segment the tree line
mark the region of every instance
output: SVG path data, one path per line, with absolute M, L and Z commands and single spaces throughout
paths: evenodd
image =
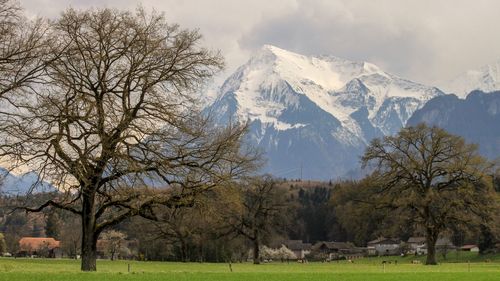
M 367 242 L 382 236 L 399 238 L 404 241 L 413 236 L 426 236 L 425 225 L 418 222 L 408 210 L 384 206 L 386 201 L 376 201 L 373 194 L 372 178 L 354 181 L 326 182 L 313 182 L 262 177 L 247 178 L 243 184 L 215 188 L 197 198 L 195 203 L 189 208 L 171 208 L 163 206 L 155 210 L 158 220 L 152 221 L 139 216 L 128 218 L 111 230 L 122 235 L 122 240 L 134 241 L 134 247 L 125 251 L 130 255 L 116 254 L 121 257 L 145 260 L 207 262 L 240 262 L 250 260 L 258 263 L 266 257 L 266 247 L 279 248 L 286 240 L 299 240 L 313 244 L 320 241 L 349 241 L 360 247 L 366 246 Z M 61 240 L 65 256 L 76 257 L 81 251 L 79 218 L 73 214 L 56 209 L 48 209 L 41 213 L 27 215 L 22 209 L 9 215 L 10 208 L 4 207 L 0 232 L 4 232 L 8 251 L 14 251 L 21 236 L 48 236 Z M 498 252 L 500 217 L 493 201 L 484 205 L 491 212 L 490 216 L 460 223 L 451 219 L 441 234 L 451 238 L 454 245 L 478 244 L 482 253 Z M 500 173 L 492 174 L 492 182 L 498 199 L 500 192 Z M 4 197 L 1 206 L 12 206 L 16 200 L 25 201 L 21 198 Z M 44 194 L 30 195 L 30 200 L 44 201 Z M 109 239 L 109 231 L 105 231 L 103 239 Z

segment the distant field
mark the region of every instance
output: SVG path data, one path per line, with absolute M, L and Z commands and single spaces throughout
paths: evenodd
M 450 254 L 446 261 L 437 266 L 426 266 L 419 264 L 410 264 L 414 257 L 401 258 L 397 257 L 383 258 L 375 258 L 356 260 L 354 264 L 345 262 L 317 263 L 300 264 L 275 262 L 256 266 L 250 263 L 232 264 L 233 273 L 229 271 L 229 264 L 199 263 L 149 262 L 125 261 L 98 261 L 98 272 L 92 273 L 79 273 L 79 261 L 62 259 L 0 259 L 0 280 L 19 281 L 31 280 L 52 281 L 69 280 L 73 281 L 94 280 L 151 280 L 208 281 L 217 280 L 228 281 L 232 280 L 253 281 L 290 281 L 301 280 L 320 281 L 324 280 L 339 281 L 399 280 L 422 281 L 440 281 L 471 280 L 475 281 L 492 280 L 500 280 L 500 256 L 479 257 L 475 255 L 461 253 L 460 255 Z M 381 265 L 381 260 L 390 260 L 392 263 L 385 266 Z M 472 260 L 470 264 L 463 260 Z M 129 263 L 131 270 L 130 274 L 128 270 Z M 398 263 L 394 264 L 395 259 Z

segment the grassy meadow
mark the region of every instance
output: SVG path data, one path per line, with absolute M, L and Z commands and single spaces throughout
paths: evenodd
M 231 265 L 232 273 L 228 264 L 218 263 L 185 263 L 163 262 L 114 261 L 102 260 L 98 261 L 98 271 L 91 273 L 83 273 L 79 271 L 79 261 L 64 259 L 20 259 L 6 258 L 0 259 L 0 280 L 19 281 L 31 280 L 50 281 L 69 280 L 73 281 L 88 280 L 150 280 L 209 281 L 216 280 L 273 281 L 289 280 L 334 281 L 396 280 L 414 280 L 439 281 L 472 280 L 476 281 L 491 280 L 500 280 L 500 256 L 494 256 L 480 257 L 474 254 L 460 253 L 460 255 L 452 253 L 437 266 L 425 266 L 421 264 L 411 264 L 415 257 L 407 257 L 371 258 L 356 260 L 353 264 L 344 261 L 325 263 L 317 262 L 304 264 L 276 262 L 258 265 L 254 265 L 250 263 L 236 263 Z M 382 260 L 391 261 L 391 264 L 382 265 Z M 130 264 L 130 272 L 127 271 Z

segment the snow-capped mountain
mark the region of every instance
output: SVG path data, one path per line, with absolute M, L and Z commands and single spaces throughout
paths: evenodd
M 480 90 L 484 92 L 492 92 L 500 89 L 500 60 L 497 60 L 495 63 L 487 65 L 475 70 L 470 70 L 458 76 L 449 82 L 445 89 L 448 92 L 453 93 L 460 98 L 465 98 L 467 94 L 475 90 Z
M 223 124 L 237 120 L 250 122 L 249 140 L 264 150 L 268 160 L 266 171 L 278 176 L 293 178 L 299 177 L 321 179 L 342 177 L 359 168 L 359 157 L 368 143 L 372 138 L 395 133 L 405 124 L 414 111 L 422 107 L 426 101 L 444 93 L 436 88 L 423 85 L 403 79 L 388 73 L 371 63 L 350 61 L 332 56 L 304 56 L 272 46 L 266 45 L 230 76 L 221 87 L 217 98 L 208 110 L 214 115 L 217 122 Z

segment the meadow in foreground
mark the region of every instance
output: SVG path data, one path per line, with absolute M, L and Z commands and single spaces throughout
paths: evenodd
M 257 265 L 246 263 L 231 264 L 232 273 L 228 264 L 200 263 L 150 262 L 126 261 L 98 261 L 98 272 L 90 273 L 83 273 L 79 271 L 80 267 L 79 261 L 62 259 L 0 259 L 0 280 L 39 280 L 43 281 L 76 280 L 187 280 L 244 280 L 252 281 L 263 280 L 267 281 L 290 280 L 337 280 L 341 281 L 382 280 L 437 280 L 441 281 L 454 280 L 500 280 L 500 260 L 498 256 L 491 256 L 487 258 L 480 258 L 474 255 L 450 255 L 447 261 L 435 266 L 425 266 L 421 264 L 410 264 L 414 257 L 400 258 L 374 258 L 358 260 L 354 263 L 340 262 L 323 263 L 317 262 L 305 264 L 276 262 L 267 264 Z M 392 261 L 384 267 L 381 263 L 383 259 Z M 470 259 L 471 263 L 463 262 Z M 398 263 L 394 264 L 395 259 Z

